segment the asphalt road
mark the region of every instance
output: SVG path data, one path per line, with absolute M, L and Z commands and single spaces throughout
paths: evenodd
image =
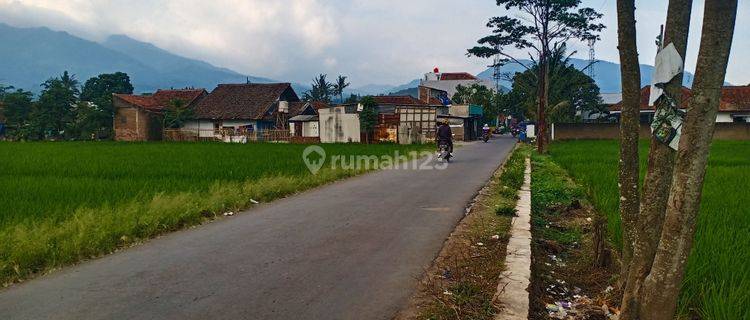
M 73 267 L 0 291 L 0 319 L 389 319 L 404 306 L 416 287 L 417 280 L 438 253 L 443 243 L 463 215 L 467 204 L 511 150 L 514 139 L 499 138 L 486 143 L 475 143 L 456 149 L 456 160 L 445 170 L 386 170 L 367 174 L 254 208 L 241 214 L 192 229 L 173 233 L 136 247 Z

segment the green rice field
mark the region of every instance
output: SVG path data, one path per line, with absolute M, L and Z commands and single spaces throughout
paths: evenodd
M 703 192 L 700 215 L 693 249 L 690 257 L 679 303 L 680 314 L 697 314 L 706 319 L 750 319 L 750 145 L 749 141 L 715 141 L 712 146 Z M 611 240 L 616 246 L 621 247 L 621 230 L 618 203 L 619 196 L 617 183 L 619 147 L 617 141 L 563 141 L 550 145 L 550 153 L 554 161 L 567 170 L 572 177 L 585 188 L 597 209 L 608 217 Z M 641 181 L 645 173 L 647 162 L 648 145 L 642 142 L 640 147 L 641 167 Z
M 364 170 L 324 168 L 313 176 L 304 164 L 302 156 L 305 145 L 277 144 L 169 143 L 71 142 L 43 143 L 22 143 L 0 142 L 0 283 L 8 284 L 50 269 L 100 255 L 159 234 L 202 222 L 220 215 L 225 212 L 250 207 L 254 201 L 267 201 L 355 174 Z M 433 148 L 425 145 L 339 145 L 323 145 L 330 161 L 331 155 L 393 155 L 396 150 L 401 154 Z

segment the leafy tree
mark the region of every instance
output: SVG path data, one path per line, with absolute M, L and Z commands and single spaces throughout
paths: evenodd
M 333 86 L 333 93 L 338 96 L 339 96 L 340 100 L 338 101 L 342 102 L 344 101 L 343 96 L 344 90 L 351 85 L 347 82 L 347 78 L 348 77 L 339 75 L 336 82 Z
M 549 72 L 547 81 L 548 103 L 552 106 L 547 112 L 551 122 L 576 122 L 581 120 L 576 116 L 577 112 L 588 113 L 600 113 L 604 112 L 599 94 L 599 89 L 594 80 L 583 72 L 575 68 L 570 62 L 570 56 L 565 54 L 565 45 L 561 45 L 551 56 L 548 63 Z M 538 64 L 533 64 L 529 70 L 515 75 L 513 79 L 513 89 L 521 99 L 521 103 L 527 110 L 527 115 L 538 120 L 537 107 L 538 103 L 536 75 L 540 67 Z
M 72 112 L 74 116 L 69 124 L 66 136 L 75 139 L 96 139 L 101 137 L 102 130 L 101 121 L 102 115 L 104 112 L 94 103 L 87 101 L 78 101 L 74 106 Z
M 359 114 L 361 130 L 365 132 L 368 144 L 370 140 L 370 135 L 374 129 L 377 124 L 377 104 L 373 97 L 369 96 L 365 96 L 360 102 L 363 106 L 363 110 Z
M 8 86 L 1 84 L 0 85 L 0 101 L 2 101 L 4 99 L 5 95 L 12 92 L 14 88 L 13 86 Z
M 548 97 L 547 85 L 548 67 L 548 60 L 550 53 L 570 39 L 591 40 L 598 40 L 598 32 L 605 28 L 603 24 L 593 23 L 603 16 L 592 8 L 578 8 L 581 0 L 496 0 L 497 5 L 504 7 L 508 12 L 507 16 L 492 17 L 486 26 L 492 29 L 492 34 L 477 40 L 480 45 L 468 50 L 468 55 L 487 58 L 498 55 L 500 65 L 512 61 L 531 69 L 510 55 L 506 50 L 510 48 L 525 50 L 530 54 L 534 54 L 539 67 L 535 75 L 538 100 L 537 120 L 540 132 L 538 136 L 538 150 L 545 153 L 547 140 L 546 131 L 546 112 Z
M 354 103 L 358 103 L 360 99 L 360 96 L 353 94 L 352 94 L 343 102 L 349 104 Z
M 16 130 L 20 129 L 23 124 L 27 122 L 33 106 L 33 93 L 19 89 L 11 93 L 5 93 L 3 99 L 3 114 L 6 119 L 8 127 L 15 127 Z
M 169 103 L 164 113 L 163 122 L 163 128 L 168 129 L 172 129 L 181 128 L 188 121 L 193 119 L 194 114 L 194 110 L 187 105 L 183 100 L 179 99 L 172 99 Z
M 483 118 L 484 122 L 492 122 L 500 112 L 500 99 L 502 99 L 502 93 L 496 93 L 485 86 L 478 84 L 473 84 L 469 86 L 458 85 L 456 89 L 457 91 L 451 99 L 454 103 L 461 104 L 469 104 L 482 106 L 484 115 Z
M 317 78 L 313 79 L 312 85 L 312 89 L 304 93 L 303 100 L 308 101 L 313 101 L 322 102 L 330 104 L 331 100 L 334 90 L 334 85 L 326 80 L 327 75 L 321 73 Z
M 103 130 L 111 135 L 114 115 L 115 112 L 112 100 L 112 94 L 132 94 L 134 89 L 127 74 L 120 72 L 109 74 L 101 74 L 86 81 L 82 89 L 80 99 L 84 101 L 92 102 L 96 107 L 92 109 L 83 108 L 82 110 L 91 111 L 86 117 L 90 122 L 95 122 L 87 127 L 92 130 Z
M 33 120 L 43 132 L 45 136 L 56 137 L 64 137 L 65 131 L 75 116 L 73 110 L 78 98 L 78 82 L 75 77 L 70 75 L 65 71 L 60 77 L 47 80 L 42 85 L 43 88 L 36 106 L 36 110 L 32 114 Z

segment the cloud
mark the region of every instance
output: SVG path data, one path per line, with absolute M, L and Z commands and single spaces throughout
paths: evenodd
M 436 67 L 446 71 L 482 72 L 491 61 L 466 57 L 466 49 L 475 45 L 478 38 L 489 33 L 485 25 L 489 17 L 505 14 L 492 0 L 159 0 L 102 1 L 96 0 L 0 0 L 0 21 L 19 26 L 45 26 L 94 40 L 101 40 L 112 34 L 124 34 L 139 40 L 149 42 L 169 51 L 248 74 L 288 81 L 308 83 L 316 74 L 347 75 L 355 86 L 376 83 L 396 84 L 405 83 Z M 655 52 L 653 41 L 659 25 L 666 17 L 666 3 L 642 3 L 637 10 L 639 48 L 642 63 L 652 63 Z M 599 59 L 618 62 L 615 1 L 599 0 L 584 0 L 582 5 L 594 7 L 605 14 L 604 23 L 608 26 L 596 48 Z M 750 82 L 750 72 L 740 59 L 741 53 L 750 49 L 745 29 L 737 28 L 727 81 L 746 84 Z M 700 34 L 702 3 L 694 6 L 687 67 L 694 67 Z M 587 58 L 588 49 L 584 44 L 573 43 L 568 47 L 578 51 L 578 57 Z M 742 2 L 737 22 L 750 17 L 750 4 Z M 522 52 L 516 52 L 519 57 L 527 58 Z

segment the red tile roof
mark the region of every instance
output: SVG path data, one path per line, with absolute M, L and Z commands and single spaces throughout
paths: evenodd
M 256 84 L 221 84 L 197 104 L 196 109 L 196 118 L 201 119 L 230 119 L 259 120 L 264 118 L 269 110 L 284 94 L 287 90 L 291 90 L 291 103 L 299 100 L 289 83 L 282 83 Z
M 440 76 L 440 80 L 444 81 L 449 80 L 475 80 L 479 79 L 475 76 L 469 73 L 465 72 L 460 72 L 458 73 L 441 73 Z
M 312 104 L 312 106 L 317 110 L 325 108 L 329 108 L 330 106 L 327 104 L 323 102 L 314 101 L 310 103 Z
M 159 90 L 152 95 L 141 95 L 115 94 L 114 96 L 134 106 L 153 111 L 159 112 L 169 106 L 170 101 L 175 100 L 181 100 L 188 106 L 192 104 L 208 93 L 203 89 L 184 89 L 182 90 Z
M 378 105 L 426 105 L 425 103 L 411 96 L 405 95 L 407 96 L 374 96 L 373 98 Z
M 750 111 L 750 86 L 726 86 L 722 88 L 722 103 L 720 107 L 720 111 Z
M 750 112 L 750 86 L 726 86 L 722 88 L 722 94 L 719 111 L 726 112 Z M 646 86 L 641 89 L 640 104 L 640 110 L 654 110 L 654 107 L 648 105 L 650 93 L 650 86 Z M 689 88 L 683 87 L 682 90 L 682 102 L 680 108 L 685 109 L 689 101 L 692 97 L 692 92 Z M 621 111 L 621 102 L 610 106 L 610 111 Z

